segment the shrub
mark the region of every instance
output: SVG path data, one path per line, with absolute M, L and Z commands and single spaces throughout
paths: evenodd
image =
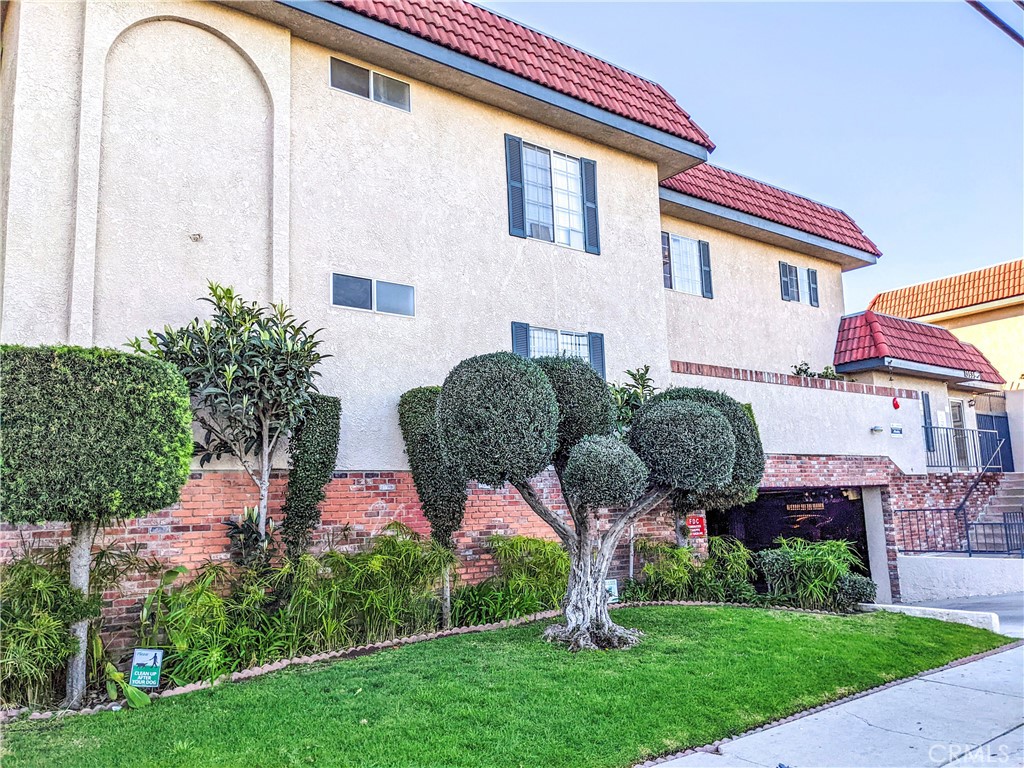
M 750 411 L 733 398 L 723 393 L 700 388 L 673 387 L 651 397 L 651 403 L 674 401 L 698 403 L 716 410 L 726 419 L 735 441 L 735 453 L 731 477 L 727 483 L 717 488 L 712 487 L 710 491 L 691 495 L 690 509 L 726 509 L 753 500 L 763 475 L 765 466 L 764 454 L 757 428 Z
M 295 559 L 309 548 L 313 531 L 318 527 L 321 518 L 320 505 L 325 497 L 324 488 L 331 479 L 337 459 L 340 428 L 341 407 L 339 398 L 312 393 L 309 406 L 302 421 L 296 429 L 289 442 L 290 464 L 287 489 L 282 514 L 281 534 L 289 557 Z
M 562 478 L 562 491 L 575 499 L 577 503 L 593 507 L 628 506 L 640 496 L 646 487 L 649 473 L 647 468 L 633 450 L 616 438 L 608 436 L 588 436 L 576 443 L 571 450 Z
M 657 391 L 649 374 L 651 366 L 646 365 L 635 370 L 624 371 L 629 380 L 626 384 L 618 384 L 612 383 L 608 385 L 614 406 L 616 429 L 620 435 L 625 434 L 632 422 L 634 416 L 640 409 Z
M 850 610 L 859 603 L 872 603 L 876 600 L 877 586 L 873 580 L 863 575 L 851 573 L 841 575 L 837 583 L 837 592 L 836 605 L 839 610 Z
M 130 343 L 135 350 L 174 364 L 188 382 L 197 421 L 203 429 L 201 464 L 228 453 L 236 458 L 259 491 L 259 534 L 265 535 L 271 471 L 278 445 L 301 423 L 310 404 L 318 364 L 324 358 L 319 351 L 320 340 L 282 304 L 268 307 L 246 301 L 232 289 L 210 282 L 210 296 L 202 299 L 214 308 L 211 320 L 196 318 L 182 328 L 165 327 L 162 333 L 149 331 L 146 344 L 137 338 Z
M 71 523 L 73 545 L 69 555 L 70 586 L 89 593 L 90 546 L 101 523 L 144 515 L 175 503 L 188 477 L 192 452 L 191 417 L 186 383 L 174 367 L 150 358 L 110 350 L 69 347 L 4 347 L 0 347 L 0 450 L 3 456 L 3 470 L 0 474 L 0 514 L 5 522 L 63 521 Z M 81 620 L 71 629 L 79 645 L 68 666 L 66 706 L 80 706 L 86 683 L 87 622 Z
M 735 454 L 735 441 L 726 419 L 715 409 L 692 402 L 660 402 L 655 399 L 641 410 L 635 419 L 628 435 L 629 445 L 650 470 L 650 481 L 657 485 L 697 492 L 715 489 L 729 482 L 733 469 L 733 458 Z
M 665 542 L 639 539 L 635 549 L 647 561 L 642 570 L 644 580 L 630 584 L 624 599 L 635 600 L 692 600 L 722 602 L 761 602 L 751 581 L 754 575 L 753 554 L 742 542 L 730 537 L 709 537 L 707 556 L 700 557 L 689 547 L 677 547 Z
M 838 585 L 841 578 L 850 572 L 850 568 L 859 561 L 851 542 L 840 540 L 834 540 L 813 542 L 797 538 L 779 538 L 775 540 L 778 548 L 759 552 L 757 558 L 757 564 L 765 577 L 769 594 L 773 601 L 809 609 L 833 610 L 840 607 Z
M 463 468 L 467 478 L 498 488 L 506 482 L 521 483 L 539 473 L 549 465 L 556 448 L 559 413 L 555 393 L 544 371 L 535 363 L 508 352 L 497 352 L 470 358 L 461 362 L 448 374 L 438 398 L 437 422 L 447 460 Z
M 439 543 L 449 548 L 454 546 L 452 537 L 462 525 L 467 497 L 466 484 L 461 468 L 446 457 L 442 450 L 437 430 L 436 411 L 441 387 L 417 387 L 403 394 L 399 402 L 399 420 L 414 481 L 424 514 L 430 524 L 432 537 Z
M 475 585 L 464 585 L 454 591 L 452 603 L 452 617 L 454 625 L 465 626 L 502 621 L 557 607 L 565 593 L 570 565 L 567 553 L 557 542 L 521 536 L 492 536 L 487 540 L 498 567 L 497 575 Z
M 608 435 L 614 428 L 614 415 L 612 399 L 607 384 L 586 361 L 573 357 L 542 357 L 533 361 L 544 371 L 555 393 L 559 415 L 557 435 L 557 447 L 553 459 L 556 466 L 563 466 L 568 460 L 570 451 L 583 437 Z

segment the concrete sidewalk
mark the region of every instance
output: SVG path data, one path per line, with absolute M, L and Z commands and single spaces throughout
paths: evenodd
M 688 768 L 696 766 L 723 768 L 747 768 L 751 766 L 801 768 L 897 768 L 951 766 L 958 768 L 981 765 L 1003 768 L 1024 766 L 1024 647 L 1019 647 L 886 689 L 797 720 L 722 744 L 718 753 L 697 753 L 658 764 L 660 768 Z

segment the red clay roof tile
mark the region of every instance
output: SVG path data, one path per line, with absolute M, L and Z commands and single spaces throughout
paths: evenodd
M 462 0 L 330 0 L 334 4 L 415 35 L 615 114 L 692 142 L 712 151 L 715 146 L 708 136 L 661 86 L 490 11 Z
M 924 283 L 880 293 L 869 303 L 869 309 L 907 318 L 915 318 L 1024 295 L 1024 258 L 1013 261 Z
M 843 317 L 841 321 L 835 350 L 834 361 L 835 366 L 883 357 L 958 370 L 980 372 L 982 381 L 997 384 L 1005 383 L 1004 379 L 977 348 L 958 339 L 946 328 L 896 317 L 868 310 L 859 314 Z
M 661 182 L 662 187 L 803 231 L 878 256 L 882 253 L 848 215 L 842 211 L 722 168 L 704 163 Z

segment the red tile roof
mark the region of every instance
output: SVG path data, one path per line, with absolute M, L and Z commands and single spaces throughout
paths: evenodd
M 709 150 L 715 145 L 666 90 L 659 85 L 490 11 L 461 0 L 331 0 L 334 4 L 417 36 L 615 114 L 693 142 Z
M 661 182 L 662 187 L 803 231 L 878 256 L 882 253 L 848 215 L 842 211 L 710 164 L 704 163 Z
M 1024 258 L 1002 264 L 878 294 L 869 305 L 869 309 L 907 318 L 915 318 L 1014 297 L 1024 295 Z
M 843 317 L 841 321 L 833 360 L 837 367 L 844 364 L 885 357 L 957 370 L 980 372 L 982 381 L 997 384 L 1005 383 L 1004 379 L 977 348 L 958 339 L 946 328 L 878 313 L 868 310 L 859 314 Z

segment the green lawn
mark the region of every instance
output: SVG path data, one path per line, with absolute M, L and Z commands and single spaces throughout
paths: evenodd
M 334 663 L 290 669 L 250 681 L 158 701 L 144 709 L 38 723 L 21 721 L 5 728 L 3 768 L 61 766 L 78 768 L 240 766 L 255 768 L 275 766 L 521 766 L 536 767 L 628 766 L 644 758 L 710 742 L 788 714 L 1006 643 L 1008 639 L 970 627 L 888 613 L 847 616 L 827 616 L 735 608 L 662 607 L 618 610 L 616 620 L 647 632 L 643 645 L 629 651 L 571 655 L 540 640 L 538 625 L 437 640 Z

